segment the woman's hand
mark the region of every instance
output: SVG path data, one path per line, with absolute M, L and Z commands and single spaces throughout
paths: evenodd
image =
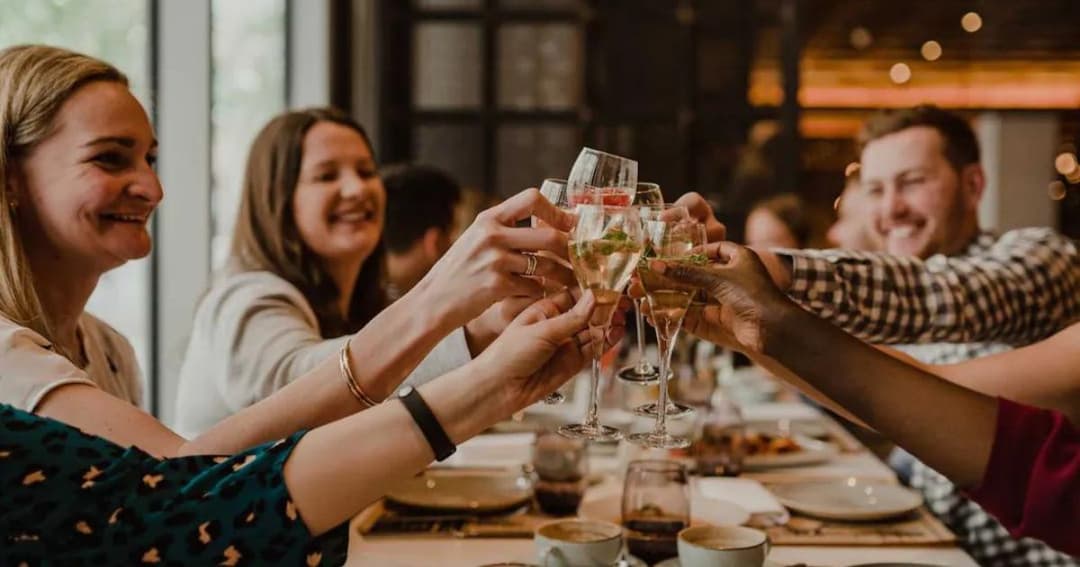
M 705 198 L 696 192 L 690 192 L 683 195 L 675 201 L 675 205 L 685 206 L 692 218 L 704 224 L 706 228 L 707 238 L 708 242 L 718 242 L 723 241 L 726 237 L 726 227 L 717 219 L 711 206 Z
M 765 318 L 794 305 L 778 290 L 754 252 L 744 247 L 728 242 L 707 244 L 703 250 L 712 262 L 706 266 L 668 263 L 653 261 L 650 267 L 671 278 L 699 287 L 716 303 L 693 309 L 688 313 L 685 325 L 688 331 L 707 340 L 753 353 L 763 353 L 766 339 Z
M 520 314 L 477 360 L 486 370 L 487 374 L 506 381 L 505 391 L 510 397 L 509 403 L 514 411 L 532 404 L 556 389 L 582 369 L 586 361 L 591 360 L 593 349 L 607 350 L 618 343 L 625 333 L 625 317 L 622 310 L 616 313 L 612 327 L 604 342 L 593 341 L 589 329 L 589 320 L 593 313 L 596 301 L 591 293 L 586 293 L 575 303 L 571 291 L 565 291 L 553 296 L 539 300 Z
M 482 212 L 416 287 L 433 295 L 429 301 L 433 307 L 445 309 L 451 326 L 459 327 L 476 318 L 497 302 L 514 297 L 535 299 L 543 297 L 544 291 L 537 279 L 526 276 L 531 263 L 535 266 L 530 275 L 559 281 L 568 286 L 575 285 L 572 270 L 552 259 L 532 253 L 544 251 L 563 258 L 567 256 L 567 233 L 573 226 L 573 216 L 556 208 L 534 188 L 520 193 L 498 205 Z M 515 227 L 516 223 L 534 216 L 544 221 L 544 227 Z

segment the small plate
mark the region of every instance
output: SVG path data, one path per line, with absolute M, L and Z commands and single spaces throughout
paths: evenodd
M 387 493 L 386 498 L 393 503 L 409 507 L 445 513 L 484 513 L 510 510 L 527 504 L 532 498 L 533 488 L 528 478 L 518 473 L 484 473 L 453 471 L 428 471 L 400 483 Z
M 828 519 L 861 521 L 878 520 L 904 515 L 920 507 L 923 503 L 923 498 L 918 492 L 896 485 L 862 481 L 852 478 L 842 481 L 784 484 L 773 485 L 770 489 L 779 501 L 788 508 L 812 516 Z
M 771 454 L 751 455 L 744 457 L 743 466 L 750 469 L 763 469 L 767 468 L 803 466 L 823 463 L 828 461 L 839 453 L 838 447 L 829 443 L 825 443 L 802 435 L 795 435 L 792 439 L 799 444 L 800 450 L 782 454 Z

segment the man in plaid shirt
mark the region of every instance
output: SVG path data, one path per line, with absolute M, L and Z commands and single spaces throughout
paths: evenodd
M 1044 339 L 1074 322 L 1080 314 L 1080 256 L 1073 242 L 1047 228 L 1018 229 L 997 237 L 978 228 L 977 209 L 985 184 L 976 137 L 964 119 L 935 107 L 926 106 L 876 115 L 860 133 L 862 195 L 868 203 L 865 211 L 870 232 L 880 239 L 884 253 L 831 250 L 777 250 L 759 253 L 782 289 L 806 308 L 868 342 L 898 345 L 923 362 L 935 364 L 961 361 Z M 955 531 L 968 552 L 985 565 L 1080 565 L 1078 561 L 1054 551 L 1036 540 L 1012 540 L 1003 527 L 936 472 L 911 459 L 910 483 L 924 491 L 929 507 Z

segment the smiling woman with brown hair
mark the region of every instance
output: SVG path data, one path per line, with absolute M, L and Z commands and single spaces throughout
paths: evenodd
M 249 155 L 229 266 L 216 280 L 199 307 L 180 378 L 177 413 L 179 430 L 189 435 L 199 434 L 224 418 L 272 394 L 357 340 L 355 334 L 385 307 L 382 237 L 387 197 L 367 135 L 360 125 L 333 108 L 290 111 L 271 120 L 257 136 Z M 533 228 L 507 229 L 502 237 L 464 238 L 414 287 L 412 315 L 382 330 L 383 341 L 428 332 L 440 341 L 414 353 L 404 368 L 410 384 L 419 384 L 465 363 L 482 351 L 518 312 L 543 294 L 535 282 L 517 276 L 529 268 L 520 250 L 536 247 L 565 256 L 564 237 Z M 359 384 L 373 400 L 382 400 L 405 378 L 404 374 L 390 381 Z M 572 274 L 558 263 L 541 257 L 537 273 L 573 284 Z M 349 351 L 353 365 L 369 363 Z M 396 350 L 389 342 L 383 349 Z

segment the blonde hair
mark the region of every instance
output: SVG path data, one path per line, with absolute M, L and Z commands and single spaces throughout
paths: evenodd
M 55 117 L 65 101 L 81 86 L 94 81 L 108 81 L 129 85 L 126 76 L 116 68 L 101 60 L 64 49 L 41 45 L 22 45 L 0 50 L 0 202 L 0 314 L 18 324 L 32 329 L 51 341 L 62 354 L 73 360 L 71 353 L 63 352 L 52 336 L 50 323 L 43 310 L 26 255 L 16 216 L 18 203 L 10 182 L 17 172 L 17 161 L 55 131 Z

